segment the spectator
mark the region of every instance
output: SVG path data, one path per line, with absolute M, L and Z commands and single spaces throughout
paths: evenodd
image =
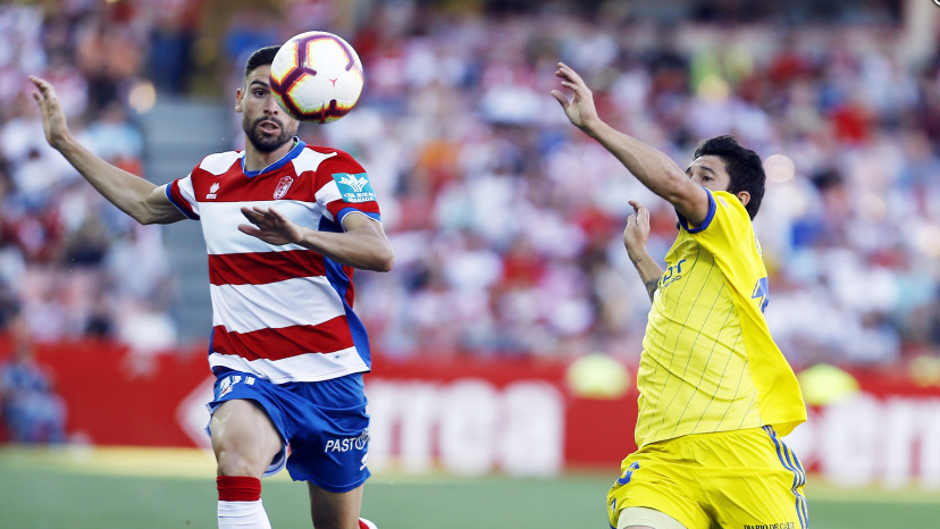
M 0 417 L 11 441 L 18 443 L 60 443 L 64 441 L 66 411 L 63 399 L 55 393 L 52 374 L 36 360 L 33 344 L 22 322 L 12 323 L 13 337 L 13 347 L 12 356 L 0 362 Z

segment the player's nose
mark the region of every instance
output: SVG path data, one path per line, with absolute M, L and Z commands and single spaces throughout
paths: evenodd
M 265 112 L 270 114 L 275 115 L 279 114 L 281 110 L 279 103 L 277 102 L 277 98 L 272 95 L 268 99 L 266 107 Z

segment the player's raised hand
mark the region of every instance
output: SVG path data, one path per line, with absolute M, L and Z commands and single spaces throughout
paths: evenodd
M 70 138 L 70 134 L 65 116 L 55 92 L 54 87 L 47 81 L 36 76 L 29 76 L 29 80 L 35 85 L 39 92 L 35 91 L 31 94 L 39 105 L 41 111 L 45 136 L 50 145 L 58 149 Z
M 628 217 L 626 226 L 623 236 L 624 243 L 629 255 L 632 260 L 638 257 L 645 250 L 650 231 L 650 211 L 638 201 L 630 200 L 629 203 L 634 209 L 634 213 Z
M 244 233 L 258 238 L 270 244 L 279 245 L 300 243 L 303 239 L 302 228 L 273 208 L 262 209 L 256 206 L 252 208 L 242 207 L 241 212 L 252 224 L 239 224 L 238 229 Z
M 573 95 L 571 101 L 561 90 L 552 90 L 551 94 L 560 104 L 571 123 L 582 129 L 590 126 L 598 117 L 592 92 L 587 86 L 581 76 L 570 67 L 563 63 L 559 62 L 555 75 L 560 78 L 562 87 L 572 91 Z

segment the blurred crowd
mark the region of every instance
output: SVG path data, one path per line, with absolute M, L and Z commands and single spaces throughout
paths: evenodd
M 763 157 L 784 152 L 795 162 L 795 174 L 771 178 L 756 225 L 771 278 L 767 318 L 783 351 L 797 368 L 819 362 L 885 365 L 924 355 L 940 355 L 940 39 L 932 34 L 930 52 L 910 59 L 897 51 L 905 35 L 897 21 L 880 22 L 877 12 L 848 24 L 816 24 L 801 28 L 780 22 L 676 21 L 666 24 L 641 18 L 612 1 L 586 13 L 567 3 L 547 3 L 522 14 L 442 3 L 440 9 L 409 1 L 367 2 L 369 14 L 339 12 L 332 2 L 283 1 L 281 13 L 258 11 L 230 18 L 222 36 L 226 78 L 239 79 L 247 52 L 313 28 L 338 32 L 357 47 L 368 81 L 360 105 L 346 118 L 323 127 L 305 125 L 300 133 L 308 143 L 334 146 L 351 152 L 370 173 L 397 256 L 391 274 L 357 273 L 357 310 L 368 325 L 376 353 L 393 358 L 442 355 L 565 358 L 596 351 L 636 361 L 650 302 L 623 249 L 621 235 L 632 198 L 652 209 L 651 255 L 664 256 L 676 234 L 674 210 L 644 189 L 602 148 L 570 125 L 548 91 L 559 87 L 553 71 L 559 59 L 577 68 L 593 89 L 602 116 L 614 126 L 660 148 L 680 164 L 688 163 L 697 140 L 730 132 Z M 74 132 L 104 158 L 141 175 L 145 142 L 127 95 L 142 78 L 162 92 L 185 93 L 194 67 L 186 60 L 199 25 L 192 1 L 127 3 L 72 2 L 56 12 L 19 4 L 0 6 L 0 328 L 21 317 L 37 340 L 127 336 L 135 314 L 167 315 L 172 277 L 157 227 L 138 227 L 100 198 L 46 143 L 24 76 L 38 72 L 56 83 Z M 137 272 L 142 258 L 153 265 L 144 278 Z

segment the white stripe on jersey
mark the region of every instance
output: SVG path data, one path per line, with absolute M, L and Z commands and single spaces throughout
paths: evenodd
M 331 179 L 324 185 L 320 189 L 316 191 L 315 195 L 316 199 L 319 204 L 327 204 L 334 201 L 343 199 L 335 180 Z M 335 221 L 331 214 L 327 208 L 323 208 L 330 221 Z
M 200 215 L 199 210 L 200 203 L 195 198 L 195 194 L 191 177 L 191 173 L 184 178 L 179 179 L 179 187 L 180 193 L 187 202 L 197 216 Z M 167 185 L 172 187 L 172 182 Z
M 301 174 L 306 171 L 316 171 L 322 162 L 337 155 L 338 152 L 322 153 L 306 148 L 291 161 L 294 166 L 296 174 Z
M 271 245 L 255 237 L 245 234 L 238 230 L 238 224 L 251 224 L 242 213 L 240 208 L 257 206 L 262 209 L 273 208 L 299 225 L 316 228 L 319 224 L 322 215 L 315 209 L 315 205 L 307 202 L 287 200 L 269 201 L 200 203 L 203 211 L 200 217 L 208 254 L 223 254 L 256 253 L 278 251 L 307 250 L 302 246 L 290 244 L 278 246 Z
M 213 367 L 222 367 L 255 374 L 261 378 L 265 378 L 276 384 L 291 382 L 312 382 L 330 379 L 350 374 L 368 371 L 368 367 L 361 358 L 354 346 L 343 350 L 330 353 L 307 353 L 279 360 L 256 359 L 249 361 L 237 355 L 227 355 L 214 352 L 209 355 L 209 364 Z
M 211 154 L 205 157 L 199 165 L 199 168 L 217 176 L 224 174 L 239 160 L 245 155 L 245 151 L 230 151 Z
M 316 325 L 345 314 L 343 301 L 324 276 L 317 277 L 297 278 L 260 285 L 210 285 L 210 293 L 214 309 L 213 314 L 213 326 L 224 326 L 229 332 L 246 333 L 267 328 L 282 328 L 297 325 Z M 277 307 L 277 311 L 272 311 L 270 307 Z

